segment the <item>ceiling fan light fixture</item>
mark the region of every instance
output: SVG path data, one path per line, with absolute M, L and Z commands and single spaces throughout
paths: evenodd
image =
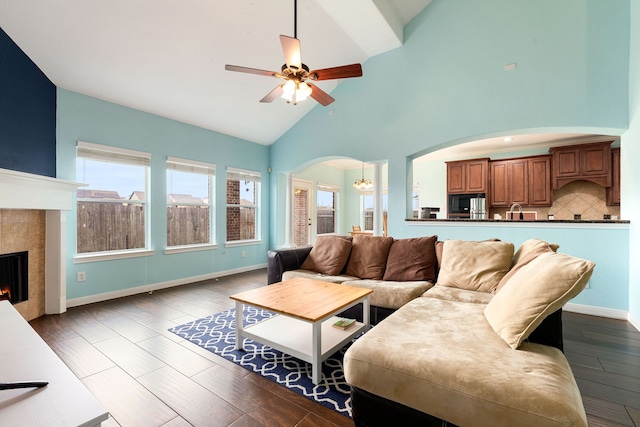
M 285 63 L 281 66 L 281 72 L 276 72 L 227 64 L 224 68 L 229 71 L 240 72 L 284 79 L 286 82 L 278 86 L 259 101 L 269 103 L 281 96 L 289 103 L 297 104 L 297 102 L 305 100 L 310 97 L 322 105 L 327 106 L 336 100 L 316 85 L 304 81 L 308 79 L 314 80 L 329 80 L 349 78 L 362 76 L 362 68 L 360 64 L 353 64 L 314 70 L 310 71 L 309 67 L 301 62 L 300 41 L 297 37 L 297 0 L 294 0 L 294 37 L 279 35 L 285 59 Z
M 297 102 L 306 100 L 310 95 L 312 91 L 311 87 L 307 83 L 303 82 L 296 82 L 292 80 L 289 80 L 283 85 L 282 90 L 283 92 L 281 96 L 284 99 L 289 103 L 293 102 L 296 106 Z

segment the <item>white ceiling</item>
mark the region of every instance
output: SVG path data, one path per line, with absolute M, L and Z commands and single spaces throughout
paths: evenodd
M 73 91 L 269 146 L 317 104 L 312 99 L 293 106 L 279 99 L 270 104 L 257 102 L 282 81 L 274 78 L 224 71 L 224 64 L 279 71 L 284 60 L 278 35 L 293 35 L 293 0 L 186 0 L 1 0 L 0 5 L 0 26 L 57 87 Z M 368 58 L 402 45 L 402 27 L 432 1 L 425 0 L 299 0 L 298 5 L 298 32 L 303 62 L 313 69 L 365 62 Z M 316 84 L 329 93 L 336 87 L 337 81 L 321 81 Z
M 279 99 L 270 104 L 257 102 L 282 81 L 275 78 L 225 71 L 223 65 L 228 64 L 278 71 L 284 61 L 279 34 L 293 36 L 294 0 L 186 0 L 0 0 L 0 26 L 37 65 L 56 86 L 73 91 L 269 146 L 314 107 L 330 109 L 341 101 L 324 108 L 311 99 L 294 106 Z M 403 27 L 433 0 L 298 0 L 298 37 L 301 41 L 303 62 L 313 70 L 365 61 L 370 57 L 401 46 Z M 516 136 L 508 145 L 496 138 L 455 146 L 428 155 L 422 159 L 466 158 L 504 151 L 517 151 L 585 136 L 580 134 L 540 134 Z M 351 159 L 333 161 L 334 166 L 348 169 L 361 167 L 361 162 Z M 322 81 L 315 83 L 329 94 L 340 81 Z

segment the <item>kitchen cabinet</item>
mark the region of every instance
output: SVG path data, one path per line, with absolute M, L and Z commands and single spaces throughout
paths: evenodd
M 620 204 L 620 148 L 611 148 L 612 156 L 612 186 L 606 189 L 607 203 L 608 206 L 619 206 Z
M 447 194 L 464 194 L 487 193 L 489 179 L 488 172 L 489 158 L 481 158 L 481 159 L 447 162 Z
M 612 141 L 551 148 L 553 170 L 552 179 L 552 188 L 557 189 L 571 182 L 579 180 L 585 180 L 593 182 L 606 188 L 611 187 L 612 183 L 611 162 L 612 162 L 611 145 Z
M 524 157 L 520 158 L 490 161 L 490 207 L 509 207 L 515 203 L 525 206 L 551 206 L 551 155 Z
M 528 169 L 528 164 L 526 159 L 509 159 L 509 160 L 490 161 L 490 206 L 510 206 L 515 203 L 526 205 L 528 204 L 529 187 L 528 182 L 529 178 Z
M 552 206 L 552 191 L 551 178 L 552 174 L 551 167 L 552 160 L 550 155 L 542 155 L 528 158 L 529 172 L 529 206 Z

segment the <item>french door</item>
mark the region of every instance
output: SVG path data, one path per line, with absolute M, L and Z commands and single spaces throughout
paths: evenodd
M 294 224 L 293 243 L 297 246 L 306 246 L 311 244 L 312 232 L 313 223 L 314 223 L 312 212 L 313 200 L 313 183 L 305 180 L 293 179 L 293 208 L 294 212 L 293 217 Z

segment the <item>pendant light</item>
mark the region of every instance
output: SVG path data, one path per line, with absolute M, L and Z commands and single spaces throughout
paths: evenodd
M 364 191 L 373 189 L 373 184 L 371 180 L 367 179 L 364 178 L 364 162 L 362 162 L 362 174 L 361 178 L 356 180 L 353 185 L 354 187 L 360 191 Z

